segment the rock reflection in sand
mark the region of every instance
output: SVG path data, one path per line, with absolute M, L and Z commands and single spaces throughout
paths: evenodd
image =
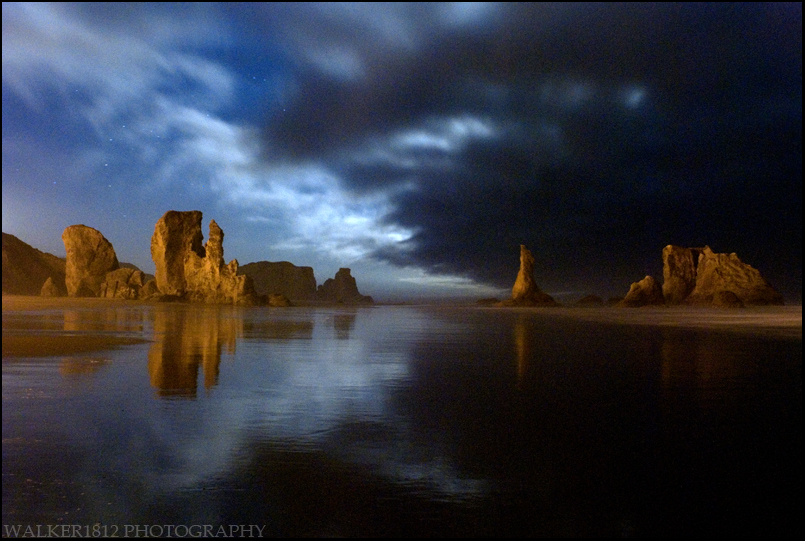
M 34 300 L 9 311 L 4 297 L 3 354 L 4 522 L 54 523 L 66 516 L 75 522 L 157 523 L 187 521 L 267 524 L 269 535 L 503 535 L 565 536 L 618 535 L 626 523 L 635 534 L 683 534 L 750 531 L 760 523 L 796 527 L 802 499 L 787 496 L 801 466 L 801 308 L 748 309 L 737 315 L 716 310 L 404 307 L 283 309 L 197 305 Z M 71 350 L 72 339 L 91 350 Z M 122 348 L 115 340 L 136 341 Z

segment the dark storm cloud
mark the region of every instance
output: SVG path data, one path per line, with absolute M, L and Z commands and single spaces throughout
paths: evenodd
M 801 269 L 801 6 L 788 4 L 575 4 L 571 5 L 490 5 L 460 21 L 434 6 L 399 8 L 385 6 L 363 14 L 311 11 L 291 25 L 309 68 L 298 81 L 298 93 L 288 110 L 265 126 L 268 154 L 298 157 L 322 156 L 338 172 L 343 186 L 358 193 L 396 189 L 386 223 L 413 231 L 410 240 L 378 249 L 376 258 L 506 286 L 516 269 L 518 244 L 525 243 L 537 254 L 539 280 L 553 287 L 579 288 L 603 285 L 609 277 L 629 281 L 659 270 L 659 253 L 664 244 L 712 245 L 715 250 L 734 251 L 770 274 L 787 274 L 780 265 Z M 599 284 L 589 274 L 601 274 Z
M 165 208 L 203 208 L 230 232 L 228 248 L 242 260 L 285 259 L 319 268 L 352 267 L 361 277 L 371 275 L 379 290 L 456 287 L 466 294 L 480 294 L 478 283 L 510 286 L 516 272 L 519 243 L 529 245 L 537 259 L 537 281 L 548 291 L 624 292 L 631 281 L 660 272 L 659 252 L 665 244 L 710 245 L 717 251 L 734 251 L 777 283 L 789 282 L 789 298 L 801 292 L 801 4 L 354 3 L 104 4 L 3 4 L 3 157 L 4 229 L 30 230 L 26 208 L 76 224 L 102 209 L 104 233 L 125 240 L 148 262 L 147 231 Z

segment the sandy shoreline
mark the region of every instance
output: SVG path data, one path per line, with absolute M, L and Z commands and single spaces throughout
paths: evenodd
M 754 307 L 738 310 L 691 307 L 602 308 L 512 308 L 440 305 L 433 308 L 448 310 L 495 310 L 543 314 L 547 316 L 615 325 L 634 325 L 767 334 L 802 340 L 802 306 Z M 43 357 L 75 354 L 112 349 L 122 346 L 148 342 L 147 339 L 129 336 L 121 336 L 108 332 L 66 332 L 57 326 L 41 312 L 68 310 L 87 310 L 124 307 L 130 308 L 166 305 L 155 303 L 95 298 L 51 298 L 2 295 L 3 324 L 2 357 Z M 22 315 L 27 323 L 22 327 L 17 319 Z

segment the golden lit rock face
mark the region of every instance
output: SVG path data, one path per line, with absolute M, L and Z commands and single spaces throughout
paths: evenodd
M 520 268 L 514 285 L 512 291 L 512 300 L 516 301 L 525 300 L 530 300 L 538 289 L 533 276 L 534 266 L 534 258 L 530 251 L 522 244 L 520 247 Z
M 116 270 L 120 267 L 113 246 L 99 231 L 84 225 L 74 225 L 66 228 L 62 236 L 66 251 L 66 276 L 65 280 L 68 296 L 75 297 L 98 297 L 101 292 L 101 286 L 105 279 L 107 273 Z
M 682 248 L 669 245 L 663 249 L 663 269 L 664 281 L 662 289 L 666 300 L 669 304 L 687 304 L 714 305 L 731 307 L 746 305 L 783 305 L 783 298 L 760 274 L 758 270 L 742 262 L 735 253 L 729 254 L 714 253 L 708 246 L 701 248 Z
M 210 237 L 207 243 L 202 247 L 201 220 L 203 214 L 199 211 L 178 212 L 170 210 L 157 222 L 151 245 L 151 252 L 156 268 L 156 285 L 162 294 L 182 297 L 192 301 L 217 303 L 253 304 L 256 300 L 252 281 L 248 276 L 238 275 L 238 261 L 233 259 L 229 264 L 224 264 L 223 253 L 223 243 L 224 233 L 213 219 L 210 223 Z
M 669 304 L 680 304 L 688 297 L 695 287 L 696 283 L 696 269 L 701 250 L 668 245 L 662 251 L 663 267 L 663 284 L 662 289 L 665 300 Z
M 545 293 L 541 291 L 537 285 L 533 275 L 534 269 L 534 258 L 530 251 L 522 244 L 520 247 L 520 268 L 514 285 L 512 291 L 512 298 L 507 301 L 503 301 L 500 305 L 511 306 L 553 306 L 557 305 L 554 299 Z
M 696 285 L 686 302 L 693 304 L 711 304 L 720 292 L 732 292 L 744 305 L 783 305 L 782 295 L 772 288 L 770 284 L 763 278 L 758 270 L 742 262 L 735 253 L 727 254 L 715 253 L 707 246 L 702 249 L 699 259 L 696 276 Z
M 201 230 L 202 213 L 198 211 L 188 211 L 184 212 L 167 211 L 157 223 L 151 242 L 151 254 L 156 268 L 155 277 L 158 289 L 162 294 L 180 296 L 184 294 L 186 287 L 184 268 L 185 259 L 191 252 L 203 258 L 205 254 L 202 244 L 203 236 Z
M 655 305 L 664 305 L 665 303 L 662 290 L 656 280 L 651 276 L 646 276 L 645 278 L 632 284 L 629 291 L 626 296 L 619 304 L 619 306 L 637 307 Z

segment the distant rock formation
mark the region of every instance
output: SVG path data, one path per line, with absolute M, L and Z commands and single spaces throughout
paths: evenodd
M 714 253 L 708 246 L 701 248 L 685 248 L 669 245 L 663 249 L 663 294 L 669 304 L 688 304 L 728 306 L 739 306 L 731 296 L 723 293 L 729 292 L 743 305 L 783 305 L 783 298 L 760 274 L 758 270 L 742 262 L 735 253 L 727 254 Z
M 198 211 L 168 211 L 156 224 L 151 243 L 151 252 L 156 268 L 156 285 L 163 295 L 181 297 L 193 301 L 218 303 L 253 304 L 257 301 L 251 278 L 238 274 L 238 261 L 233 259 L 229 264 L 224 264 L 223 253 L 223 232 L 214 220 L 210 221 L 208 242 L 203 246 L 201 228 L 202 213 Z
M 541 291 L 537 285 L 533 275 L 534 271 L 534 258 L 530 251 L 522 244 L 520 247 L 520 268 L 514 285 L 512 291 L 512 296 L 510 300 L 503 301 L 500 305 L 509 306 L 557 306 L 556 301 L 549 295 Z
M 27 295 L 40 295 L 44 283 L 49 279 L 59 292 L 61 296 L 66 295 L 65 278 L 65 260 L 36 249 L 12 235 L 2 232 L 2 293 L 6 294 Z
M 74 225 L 66 228 L 61 236 L 66 250 L 66 275 L 65 280 L 68 295 L 72 297 L 96 297 L 100 295 L 101 285 L 104 281 L 107 273 L 120 267 L 112 244 L 96 229 L 82 225 Z
M 624 299 L 618 303 L 618 306 L 636 307 L 655 305 L 664 305 L 665 301 L 663 295 L 662 289 L 654 278 L 650 276 L 646 276 L 645 278 L 632 284 L 629 291 Z
M 256 293 L 262 295 L 279 294 L 295 301 L 307 301 L 316 299 L 317 284 L 312 267 L 299 267 L 289 262 L 276 262 L 260 261 L 240 266 L 238 272 L 251 278 L 253 282 Z
M 293 305 L 291 301 L 283 294 L 271 293 L 266 296 L 266 300 L 265 304 L 272 307 L 288 307 Z
M 140 298 L 140 294 L 145 282 L 145 274 L 141 271 L 137 269 L 127 268 L 120 268 L 107 274 L 104 281 L 101 285 L 100 297 L 125 299 L 132 300 Z
M 372 297 L 361 295 L 358 290 L 355 278 L 351 276 L 351 270 L 348 268 L 340 268 L 334 278 L 326 280 L 323 284 L 318 287 L 317 294 L 317 299 L 321 301 L 350 304 L 373 303 Z
M 575 302 L 575 306 L 603 306 L 604 304 L 603 299 L 595 295 L 588 295 Z

